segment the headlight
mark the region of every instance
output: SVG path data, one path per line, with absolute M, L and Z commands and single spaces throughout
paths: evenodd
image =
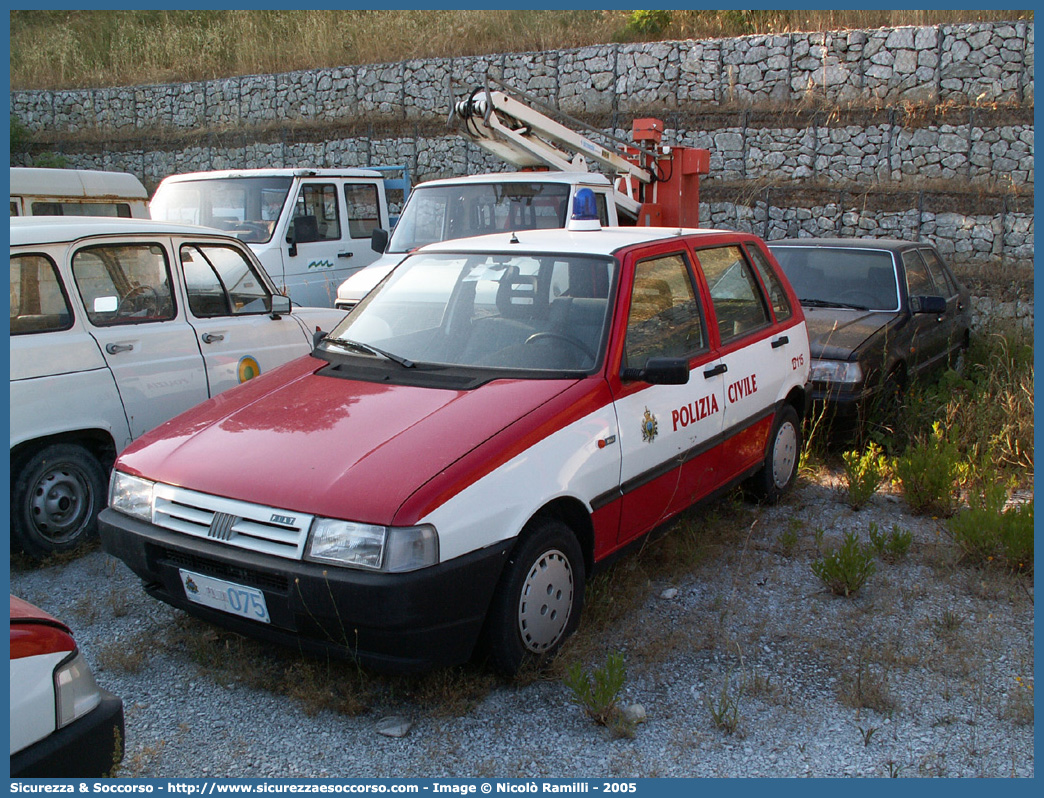
M 153 492 L 155 484 L 150 481 L 131 476 L 115 470 L 110 483 L 109 503 L 110 507 L 126 514 L 140 518 L 146 521 L 152 522 Z
M 863 373 L 858 363 L 841 361 L 812 359 L 811 364 L 811 380 L 815 382 L 827 382 L 849 384 L 857 384 L 863 381 Z
M 101 694 L 90 669 L 82 655 L 77 652 L 74 656 L 63 663 L 55 670 L 54 679 L 57 709 L 57 722 L 59 729 L 82 717 L 98 706 L 101 700 Z
M 437 531 L 432 526 L 403 527 L 387 527 L 330 519 L 317 518 L 314 522 L 305 559 L 332 563 L 338 565 L 390 572 L 406 572 L 437 564 L 439 554 Z

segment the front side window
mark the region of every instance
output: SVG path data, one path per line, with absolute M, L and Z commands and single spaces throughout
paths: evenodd
M 72 262 L 73 277 L 91 323 L 97 326 L 106 326 L 166 321 L 174 318 L 176 310 L 172 295 L 169 268 L 165 249 L 157 244 L 112 244 L 82 248 L 74 254 Z
M 697 256 L 709 286 L 722 344 L 770 322 L 769 316 L 761 290 L 738 245 L 698 250 Z
M 706 345 L 699 305 L 697 301 L 686 257 L 681 254 L 672 254 L 639 262 L 636 266 L 628 320 L 623 368 L 642 368 L 650 357 L 688 357 Z
M 57 331 L 70 328 L 73 317 L 58 272 L 53 262 L 43 254 L 13 255 L 10 260 L 10 333 L 14 335 Z
M 377 187 L 372 184 L 345 184 L 344 190 L 350 237 L 354 239 L 363 238 L 370 238 L 373 230 L 381 226 L 379 208 L 379 203 Z
M 296 202 L 293 223 L 298 242 L 322 241 L 337 240 L 341 238 L 340 220 L 337 190 L 334 184 L 307 183 L 302 186 Z
M 184 269 L 189 306 L 194 316 L 199 318 L 269 312 L 271 308 L 271 296 L 265 285 L 243 253 L 230 246 L 199 244 L 186 244 L 181 247 L 180 254 Z
M 322 347 L 330 353 L 367 354 L 359 345 L 372 347 L 416 363 L 470 368 L 544 372 L 590 370 L 597 365 L 604 347 L 612 288 L 616 274 L 615 261 L 585 256 L 472 253 L 452 254 L 417 254 L 405 260 L 379 288 L 369 294 L 332 332 Z

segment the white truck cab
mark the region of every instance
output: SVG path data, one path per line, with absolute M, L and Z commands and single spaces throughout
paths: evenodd
M 376 262 L 353 275 L 338 287 L 335 307 L 349 311 L 412 251 L 426 244 L 491 233 L 536 229 L 564 228 L 577 191 L 587 187 L 594 193 L 599 219 L 603 226 L 615 226 L 619 224 L 610 181 L 598 172 L 517 172 L 468 176 L 428 181 L 414 187 L 393 232 L 389 234 L 382 229 L 375 231 L 372 244 L 381 256 Z
M 148 192 L 138 178 L 131 174 L 121 172 L 46 168 L 10 167 L 10 216 L 98 216 L 132 218 L 149 218 Z
M 152 198 L 151 213 L 154 220 L 198 224 L 224 230 L 249 245 L 279 288 L 300 305 L 331 308 L 339 284 L 378 257 L 370 246 L 373 229 L 391 226 L 383 172 L 375 169 L 297 169 L 281 168 L 214 171 L 173 175 L 163 179 Z

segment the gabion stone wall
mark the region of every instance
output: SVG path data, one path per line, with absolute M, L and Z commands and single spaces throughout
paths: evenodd
M 952 25 L 589 47 L 563 51 L 420 60 L 176 84 L 73 91 L 23 91 L 10 94 L 11 112 L 76 167 L 130 171 L 152 188 L 167 174 L 211 169 L 293 166 L 337 167 L 406 164 L 413 180 L 505 170 L 507 165 L 446 129 L 452 82 L 456 95 L 481 84 L 488 72 L 620 138 L 629 138 L 631 117 L 658 115 L 666 121 L 665 142 L 710 149 L 711 171 L 702 188 L 701 220 L 704 225 L 751 230 L 768 239 L 798 235 L 888 236 L 931 239 L 955 262 L 1033 261 L 1034 103 L 1034 27 L 1032 23 Z M 868 203 L 866 196 L 908 186 L 914 191 Z M 806 187 L 800 197 L 783 188 Z

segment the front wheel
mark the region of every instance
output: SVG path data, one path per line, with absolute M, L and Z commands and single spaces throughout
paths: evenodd
M 550 519 L 535 519 L 524 529 L 515 550 L 506 564 L 492 601 L 486 623 L 486 646 L 494 667 L 503 674 L 513 677 L 525 662 L 537 663 L 551 656 L 577 627 L 582 608 L 585 580 L 584 560 L 578 542 L 570 529 L 561 522 Z
M 88 450 L 76 444 L 52 444 L 36 451 L 13 465 L 11 520 L 12 539 L 26 554 L 36 559 L 74 549 L 96 534 L 98 514 L 106 502 L 106 480 L 102 466 Z
M 797 474 L 802 445 L 802 439 L 800 419 L 795 409 L 790 405 L 784 405 L 777 415 L 772 430 L 763 467 L 753 478 L 752 485 L 758 498 L 769 503 L 774 503 L 792 486 Z

